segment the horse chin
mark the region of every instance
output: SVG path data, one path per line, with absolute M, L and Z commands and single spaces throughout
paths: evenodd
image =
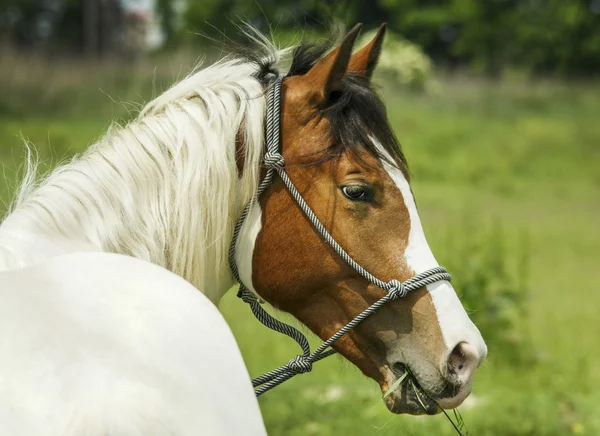
M 396 414 L 423 415 L 436 415 L 442 411 L 436 402 L 423 392 L 423 390 L 414 384 L 410 379 L 383 400 L 389 411 Z
M 413 376 L 409 376 L 394 391 L 384 398 L 384 402 L 389 411 L 396 414 L 425 415 L 435 415 L 441 413 L 443 409 L 453 409 L 459 406 L 471 394 L 471 384 L 464 386 L 457 392 L 452 391 L 453 395 L 448 395 L 448 389 L 440 395 L 430 395 L 420 386 L 418 382 Z M 393 375 L 394 380 L 389 381 L 381 386 L 384 396 L 388 386 L 392 386 L 394 382 L 398 380 L 398 376 Z

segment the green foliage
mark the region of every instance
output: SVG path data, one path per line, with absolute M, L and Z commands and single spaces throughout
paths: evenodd
M 176 33 L 177 21 L 177 12 L 175 8 L 174 2 L 170 0 L 157 0 L 156 5 L 156 11 L 158 16 L 160 20 L 161 27 L 164 33 L 165 38 L 168 45 L 172 43 Z
M 595 74 L 600 70 L 600 36 L 597 30 L 600 25 L 600 2 L 584 0 L 485 0 L 429 0 L 423 3 L 412 0 L 379 0 L 393 20 L 393 28 L 409 39 L 421 44 L 429 55 L 438 61 L 450 66 L 455 66 L 466 62 L 493 77 L 498 77 L 506 66 L 519 66 L 537 73 L 578 74 Z
M 600 87 L 594 83 L 571 83 L 567 86 L 560 86 L 556 83 L 539 81 L 513 82 L 506 81 L 493 86 L 470 78 L 457 81 L 450 87 L 441 86 L 436 94 L 414 96 L 404 92 L 391 92 L 384 86 L 384 95 L 388 96 L 389 118 L 396 124 L 398 137 L 407 150 L 411 172 L 416 180 L 450 183 L 463 183 L 475 186 L 485 186 L 507 193 L 514 191 L 517 180 L 541 180 L 557 183 L 562 180 L 600 181 L 597 163 L 600 158 L 600 130 L 595 128 L 600 99 Z
M 523 235 L 515 248 L 507 250 L 506 236 L 499 223 L 487 227 L 481 219 L 468 214 L 459 227 L 449 230 L 440 256 L 455 279 L 453 283 L 466 310 L 483 335 L 493 358 L 511 364 L 531 364 L 535 352 L 526 323 L 530 316 L 529 306 L 530 296 L 528 285 L 528 270 L 530 259 L 527 237 Z
M 363 22 L 367 29 L 376 27 L 383 22 L 388 22 L 392 31 L 421 47 L 436 64 L 451 69 L 467 66 L 496 79 L 508 68 L 521 70 L 538 75 L 583 76 L 597 75 L 600 70 L 600 0 L 594 0 L 301 0 L 185 0 L 181 3 L 169 0 L 156 0 L 156 12 L 170 48 L 183 43 L 206 46 L 206 39 L 197 37 L 198 32 L 219 39 L 240 39 L 234 25 L 242 20 L 248 21 L 263 31 L 273 30 L 287 34 L 317 33 L 324 35 L 340 24 L 350 28 L 355 22 Z M 81 36 L 81 3 L 77 0 L 61 0 L 62 8 L 51 8 L 37 0 L 0 0 L 0 35 L 26 46 L 72 49 Z M 49 31 L 39 24 L 48 16 L 54 16 Z
M 323 34 L 333 23 L 351 21 L 353 17 L 351 13 L 354 9 L 350 1 L 324 3 L 320 0 L 306 0 L 299 2 L 288 0 L 262 0 L 249 2 L 241 0 L 204 0 L 187 2 L 184 14 L 184 26 L 187 34 L 192 42 L 203 43 L 202 39 L 195 38 L 193 34 L 200 33 L 219 39 L 239 40 L 241 36 L 236 27 L 243 21 L 248 22 L 262 31 L 268 33 L 271 29 L 276 33 L 282 32 L 286 33 L 295 32 L 300 34 L 307 30 L 312 34 L 316 28 Z M 343 7 L 350 4 L 349 8 Z
M 600 26 L 600 2 L 583 0 L 561 1 L 557 0 L 545 2 L 543 7 L 533 7 L 537 3 L 531 0 L 521 5 L 517 10 L 513 38 L 515 45 L 514 62 L 524 64 L 536 72 L 555 72 L 562 75 L 571 75 L 576 74 L 590 75 L 598 73 L 600 69 L 600 34 L 598 30 Z
M 514 23 L 513 16 L 518 0 L 492 0 L 488 1 L 466 0 L 454 0 L 452 6 L 452 16 L 459 31 L 455 40 L 452 44 L 451 49 L 455 54 L 471 59 L 472 63 L 480 65 L 487 75 L 495 77 L 499 75 L 503 66 L 508 59 L 507 47 L 510 47 L 510 32 Z
M 388 30 L 377 68 L 377 74 L 383 77 L 386 82 L 390 84 L 397 84 L 419 89 L 425 89 L 431 82 L 433 74 L 433 64 L 427 55 L 415 44 L 408 41 Z M 365 45 L 372 40 L 375 35 L 375 30 L 364 34 L 358 41 L 359 46 Z

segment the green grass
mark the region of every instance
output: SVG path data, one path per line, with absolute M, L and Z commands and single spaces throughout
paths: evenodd
M 414 190 L 428 239 L 441 264 L 461 265 L 456 246 L 475 236 L 473 229 L 500 226 L 508 264 L 518 269 L 520 246 L 526 240 L 529 251 L 527 317 L 518 321 L 523 334 L 530 336 L 534 359 L 524 365 L 513 362 L 507 349 L 490 347 L 489 358 L 477 375 L 472 398 L 460 410 L 472 435 L 529 435 L 600 434 L 600 372 L 598 342 L 600 331 L 599 253 L 600 241 L 600 131 L 597 120 L 600 113 L 600 86 L 593 84 L 519 83 L 484 83 L 455 80 L 443 82 L 439 94 L 427 96 L 404 92 L 386 92 L 390 118 L 411 164 Z M 105 130 L 113 117 L 127 118 L 129 113 L 106 94 L 140 102 L 164 86 L 164 77 L 153 84 L 152 74 L 144 74 L 138 83 L 133 78 L 108 81 L 99 73 L 85 81 L 80 73 L 65 84 L 58 66 L 56 91 L 48 91 L 38 107 L 33 92 L 22 93 L 31 81 L 12 88 L 3 81 L 4 105 L 0 105 L 0 156 L 6 180 L 0 187 L 1 198 L 7 200 L 16 182 L 23 151 L 20 135 L 35 143 L 43 159 L 51 165 L 90 144 Z M 455 432 L 443 416 L 427 417 L 394 416 L 385 409 L 378 387 L 341 358 L 334 357 L 315 365 L 313 373 L 299 376 L 261 398 L 260 405 L 271 435 L 360 435 L 364 434 L 451 435 Z M 298 350 L 292 341 L 267 330 L 255 321 L 248 308 L 230 292 L 220 305 L 236 336 L 252 376 L 286 363 Z M 456 288 L 460 292 L 461 277 L 455 275 Z

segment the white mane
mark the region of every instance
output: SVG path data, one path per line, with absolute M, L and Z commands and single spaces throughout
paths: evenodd
M 67 251 L 103 251 L 125 254 L 160 265 L 185 278 L 215 302 L 234 283 L 227 264 L 227 253 L 234 224 L 244 205 L 256 192 L 263 148 L 265 103 L 263 86 L 258 79 L 258 65 L 244 60 L 230 58 L 193 73 L 147 105 L 135 120 L 124 127 L 114 126 L 83 154 L 55 170 L 37 186 L 31 170 L 21 188 L 13 211 L 0 226 L 0 251 L 8 251 L 18 266 L 34 263 L 39 256 L 48 256 Z M 244 149 L 243 173 L 239 175 L 236 163 L 236 136 L 239 130 Z M 272 62 L 278 61 L 280 53 L 260 35 L 255 35 Z

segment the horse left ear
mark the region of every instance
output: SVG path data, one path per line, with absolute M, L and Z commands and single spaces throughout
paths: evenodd
M 340 45 L 319 61 L 303 76 L 305 80 L 309 81 L 311 88 L 316 91 L 315 98 L 315 103 L 320 104 L 327 101 L 331 92 L 340 90 L 342 80 L 347 71 L 352 54 L 353 45 L 363 24 L 357 24 L 344 38 Z
M 383 23 L 379 28 L 376 35 L 372 41 L 352 56 L 348 68 L 348 72 L 365 76 L 368 79 L 370 79 L 378 61 L 381 51 L 387 27 L 386 23 Z

